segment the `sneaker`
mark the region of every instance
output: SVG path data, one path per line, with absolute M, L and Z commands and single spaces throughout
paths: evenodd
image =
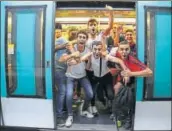
M 83 111 L 81 115 L 82 116 L 84 116 L 88 118 L 93 118 L 95 116 L 93 115 L 87 111 Z
M 65 120 L 64 122 L 63 118 L 59 117 L 57 119 L 57 126 L 62 127 L 65 125 Z
M 98 115 L 98 111 L 96 107 L 97 106 L 92 106 L 92 113 L 95 117 L 96 116 Z
M 132 121 L 130 116 L 128 116 L 125 120 L 124 126 L 123 127 L 127 130 L 129 130 L 130 129 L 132 125 Z
M 66 127 L 71 127 L 73 122 L 73 116 L 68 116 L 68 117 L 65 124 Z
M 113 112 L 110 116 L 110 119 L 113 120 L 115 116 L 114 116 Z
M 126 130 L 130 130 L 131 128 L 131 122 L 126 122 L 123 126 Z

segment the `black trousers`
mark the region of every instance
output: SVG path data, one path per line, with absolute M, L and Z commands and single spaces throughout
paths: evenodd
M 102 102 L 104 105 L 106 101 L 105 98 L 106 97 L 107 99 L 112 101 L 114 98 L 113 83 L 113 78 L 110 72 L 109 73 L 105 75 L 102 77 L 94 77 L 93 88 L 94 94 L 95 94 L 91 102 L 91 105 L 94 106 L 95 104 L 95 95 L 97 95 L 98 100 Z

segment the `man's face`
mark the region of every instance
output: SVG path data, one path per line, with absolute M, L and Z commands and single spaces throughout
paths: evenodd
M 74 31 L 69 32 L 69 39 L 72 40 L 76 39 L 77 37 L 77 31 L 73 30 Z
M 133 41 L 133 33 L 132 32 L 127 32 L 125 35 L 125 39 L 129 42 L 127 43 L 132 43 Z
M 102 50 L 102 45 L 93 45 L 93 49 L 91 50 L 93 50 L 93 54 L 95 58 L 96 59 L 100 58 Z
M 95 35 L 97 32 L 97 30 L 98 26 L 96 22 L 89 22 L 88 24 L 88 28 L 89 32 L 91 35 Z
M 130 52 L 130 48 L 129 44 L 125 44 L 127 45 L 119 45 L 118 51 L 120 54 L 122 58 L 122 59 L 126 59 L 128 56 Z
M 55 32 L 55 37 L 58 38 L 62 36 L 62 31 L 60 29 L 56 29 Z
M 85 44 L 87 40 L 87 36 L 84 34 L 80 33 L 79 35 L 78 33 L 77 42 L 79 44 L 85 46 Z

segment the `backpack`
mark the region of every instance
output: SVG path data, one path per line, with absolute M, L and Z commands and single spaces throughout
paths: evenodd
M 120 88 L 119 91 L 115 97 L 114 103 L 115 101 L 115 106 L 118 108 L 126 107 L 130 109 L 134 109 L 133 108 L 135 101 L 135 88 L 131 86 L 132 87 L 124 86 Z

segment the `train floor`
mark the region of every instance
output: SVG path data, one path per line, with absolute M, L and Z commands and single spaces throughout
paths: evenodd
M 110 114 L 108 109 L 107 111 L 107 107 L 106 107 L 101 104 L 102 103 L 97 101 L 96 104 L 97 107 L 99 111 L 99 116 L 92 118 L 92 119 L 84 117 L 79 115 L 79 112 L 78 107 L 79 105 L 75 107 L 74 110 L 74 120 L 73 124 L 70 128 L 64 127 L 57 127 L 57 130 L 40 129 L 34 130 L 37 131 L 118 131 L 116 126 L 115 122 L 113 122 L 110 118 Z M 20 129 L 22 130 L 16 129 L 12 129 L 14 131 L 35 131 L 32 129 Z M 119 131 L 130 131 L 123 128 L 119 128 Z M 2 131 L 11 131 L 11 129 L 3 129 Z M 67 118 L 65 111 L 64 114 Z
M 116 125 L 115 122 L 113 122 L 110 118 L 110 114 L 106 107 L 101 104 L 101 103 L 97 101 L 96 104 L 96 105 L 98 108 L 99 112 L 99 116 L 95 117 L 91 119 L 90 118 L 86 118 L 82 116 L 79 115 L 78 110 L 75 110 L 74 115 L 74 120 L 73 124 L 70 128 L 64 127 L 58 128 L 59 131 L 117 131 Z M 120 128 L 119 131 L 128 131 L 122 128 Z

